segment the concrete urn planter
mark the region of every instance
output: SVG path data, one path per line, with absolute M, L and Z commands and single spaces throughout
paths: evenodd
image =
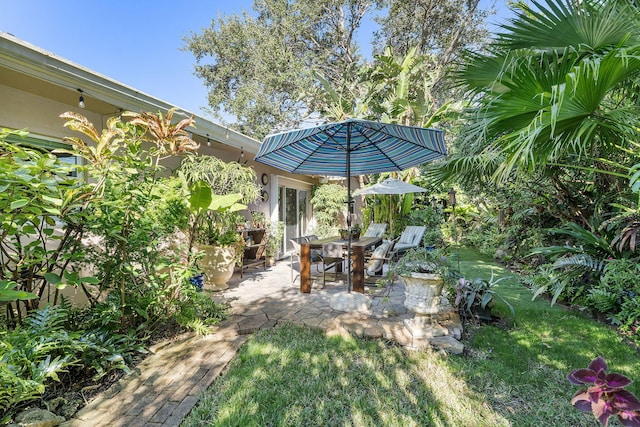
M 205 275 L 204 290 L 220 291 L 228 288 L 227 282 L 233 275 L 235 264 L 235 249 L 230 246 L 221 246 L 199 245 L 197 250 L 205 255 L 197 262 Z
M 444 284 L 443 278 L 439 274 L 423 273 L 410 273 L 400 275 L 405 284 L 405 300 L 404 304 L 407 309 L 421 315 L 434 314 L 438 313 L 441 308 L 441 296 Z

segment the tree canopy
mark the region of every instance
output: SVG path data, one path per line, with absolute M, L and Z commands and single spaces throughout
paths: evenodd
M 436 61 L 451 60 L 452 52 L 473 47 L 486 37 L 483 20 L 487 13 L 477 10 L 477 1 L 467 3 L 456 0 L 437 0 L 417 2 L 405 0 L 255 0 L 252 14 L 245 10 L 240 14 L 220 16 L 207 28 L 186 38 L 185 49 L 192 52 L 196 60 L 195 72 L 209 89 L 208 100 L 213 114 L 245 134 L 260 139 L 270 132 L 296 127 L 304 120 L 319 120 L 331 106 L 327 102 L 327 87 L 340 95 L 344 104 L 362 103 L 363 68 L 373 68 L 372 61 L 364 57 L 357 36 L 365 20 L 377 20 L 383 30 L 373 39 L 375 53 L 389 57 L 389 46 L 395 55 L 406 56 L 411 52 L 410 46 L 419 46 L 418 55 L 435 55 Z M 419 10 L 430 10 L 429 14 L 421 13 L 424 19 L 414 20 Z M 406 28 L 401 37 L 389 29 Z M 440 12 L 448 15 L 447 22 L 441 21 Z M 424 79 L 414 81 L 422 86 Z M 439 20 L 436 26 L 432 20 Z

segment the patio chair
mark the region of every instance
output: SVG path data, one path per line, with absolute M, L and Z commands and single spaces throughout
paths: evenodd
M 399 238 L 395 245 L 393 249 L 392 258 L 397 259 L 404 254 L 407 250 L 421 246 L 423 237 L 426 231 L 427 226 L 407 226 Z
M 338 280 L 337 279 L 338 269 L 338 265 L 341 265 L 345 259 L 343 246 L 339 244 L 329 243 L 323 245 L 322 252 L 320 256 L 322 260 L 323 288 L 326 283 L 326 274 L 329 269 L 334 269 L 334 281 Z
M 292 286 L 295 282 L 294 273 L 294 257 L 297 257 L 299 264 L 300 262 L 300 243 L 309 241 L 308 237 L 303 236 L 289 239 L 293 246 L 294 250 L 290 255 L 291 281 Z M 315 249 L 312 249 L 310 254 L 311 258 L 310 260 L 311 264 L 319 264 L 323 262 L 321 255 L 321 252 Z
M 370 223 L 366 231 L 363 236 L 364 237 L 382 237 L 386 231 L 387 227 L 387 223 Z

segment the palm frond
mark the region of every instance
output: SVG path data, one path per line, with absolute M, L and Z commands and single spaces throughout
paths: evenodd
M 638 108 L 633 105 L 612 102 L 612 98 L 624 91 L 625 83 L 633 80 L 640 72 L 640 30 L 638 9 L 625 2 L 601 2 L 588 0 L 584 2 L 546 0 L 522 7 L 515 19 L 503 27 L 504 32 L 488 50 L 489 54 L 469 54 L 457 76 L 459 84 L 474 97 L 475 107 L 469 111 L 470 121 L 480 118 L 473 133 L 486 145 L 490 143 L 500 154 L 503 160 L 491 176 L 493 182 L 506 182 L 519 172 L 529 175 L 547 163 L 568 163 L 567 157 L 588 159 L 596 151 L 603 157 L 628 145 L 637 137 L 636 120 Z
M 500 164 L 502 160 L 498 154 L 490 150 L 486 150 L 478 154 L 460 155 L 453 156 L 449 159 L 439 162 L 431 163 L 423 167 L 422 172 L 423 177 L 430 183 L 435 185 L 439 185 L 448 181 L 454 178 L 463 185 L 488 181 L 494 171 Z
M 638 9 L 632 6 L 631 2 L 605 2 L 589 0 L 579 2 L 546 0 L 544 5 L 540 2 L 533 1 L 531 5 L 522 5 L 515 17 L 502 27 L 506 33 L 499 35 L 499 43 L 508 49 L 517 49 L 535 46 L 540 48 L 561 49 L 567 46 L 577 46 L 584 50 L 597 51 L 614 46 L 621 46 L 621 41 L 631 44 L 637 44 L 640 39 L 640 34 L 638 24 Z
M 602 273 L 606 265 L 606 261 L 602 259 L 597 259 L 587 254 L 577 254 L 572 256 L 559 258 L 553 264 L 553 269 L 580 268 L 586 268 L 600 274 Z

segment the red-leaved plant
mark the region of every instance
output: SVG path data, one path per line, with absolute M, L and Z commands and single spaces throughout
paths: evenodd
M 604 359 L 599 356 L 589 364 L 588 368 L 574 370 L 568 376 L 568 380 L 574 385 L 591 385 L 586 389 L 579 390 L 572 399 L 573 406 L 584 412 L 592 412 L 596 418 L 603 426 L 607 426 L 610 417 L 616 415 L 623 426 L 640 427 L 640 400 L 632 393 L 624 389 L 632 382 L 628 377 L 617 373 L 606 373 L 608 368 Z

